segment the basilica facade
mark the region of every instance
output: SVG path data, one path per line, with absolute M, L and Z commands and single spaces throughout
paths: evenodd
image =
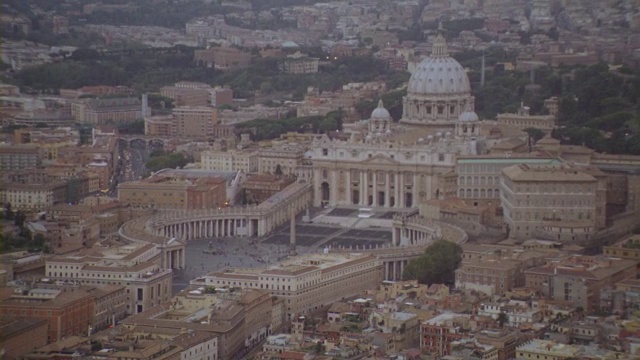
M 434 41 L 431 55 L 422 62 L 411 77 L 408 86 L 408 92 L 403 102 L 403 116 L 399 124 L 395 123 L 381 101 L 369 119 L 344 128 L 352 136 L 347 140 L 330 139 L 326 135 L 313 141 L 311 152 L 307 155 L 313 166 L 314 206 L 346 206 L 380 208 L 411 208 L 425 201 L 444 196 L 441 181 L 442 175 L 454 169 L 457 155 L 475 155 L 478 138 L 478 117 L 473 111 L 473 98 L 466 73 L 460 64 L 448 55 L 446 41 L 439 34 Z

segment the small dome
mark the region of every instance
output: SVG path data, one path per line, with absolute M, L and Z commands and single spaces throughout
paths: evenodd
M 372 111 L 371 115 L 371 119 L 380 119 L 387 120 L 391 118 L 390 114 L 386 108 L 384 108 L 382 100 L 379 100 L 377 108 Z
M 468 111 L 465 111 L 459 115 L 459 121 L 462 122 L 475 122 L 479 120 L 479 118 L 477 114 L 473 111 L 466 110 Z

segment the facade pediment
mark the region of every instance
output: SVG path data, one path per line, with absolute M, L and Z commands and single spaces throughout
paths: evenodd
M 376 155 L 363 161 L 364 164 L 379 165 L 395 165 L 399 164 L 399 162 L 387 156 L 380 154 Z

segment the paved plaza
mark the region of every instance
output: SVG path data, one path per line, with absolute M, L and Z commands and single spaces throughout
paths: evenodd
M 174 270 L 173 289 L 175 293 L 187 286 L 190 280 L 213 271 L 229 267 L 261 267 L 269 264 L 273 264 L 289 255 L 290 227 L 287 223 L 269 235 L 262 238 L 219 238 L 192 240 L 187 241 L 185 252 L 187 267 L 181 270 Z M 338 247 L 364 247 L 381 245 L 390 243 L 392 235 L 390 226 L 370 226 L 371 219 L 362 220 L 357 218 L 358 209 L 335 208 L 330 210 L 324 209 L 313 209 L 311 213 L 314 223 L 303 223 L 301 215 L 296 222 L 296 241 L 298 254 L 322 251 L 325 246 Z M 373 218 L 382 219 L 391 219 L 395 212 L 382 212 L 374 214 Z M 337 223 L 321 223 L 321 218 L 325 216 L 334 219 L 342 219 Z

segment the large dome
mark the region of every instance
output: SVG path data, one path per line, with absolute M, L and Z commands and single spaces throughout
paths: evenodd
M 468 94 L 471 90 L 468 76 L 462 67 L 455 59 L 448 57 L 429 57 L 422 61 L 416 68 L 409 81 L 408 89 L 408 93 L 419 95 L 440 95 L 459 94 L 463 93 Z
M 442 34 L 438 34 L 434 40 L 431 55 L 420 63 L 414 71 L 409 81 L 407 93 L 403 100 L 403 116 L 400 121 L 404 123 L 443 126 L 451 126 L 459 120 L 459 116 L 468 108 L 473 112 L 473 98 L 471 94 L 471 89 L 468 77 L 463 67 L 454 59 L 449 56 L 446 41 Z
M 432 54 L 421 62 L 416 68 L 409 81 L 408 90 L 408 94 L 423 95 L 433 95 L 469 94 L 471 89 L 468 77 L 463 67 L 454 59 L 449 56 L 445 39 L 439 34 L 434 41 Z

